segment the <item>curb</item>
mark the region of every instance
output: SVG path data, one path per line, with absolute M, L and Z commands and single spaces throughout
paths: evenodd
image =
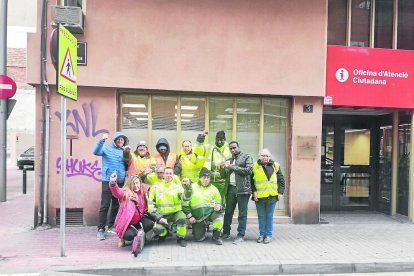
M 235 264 L 211 262 L 205 262 L 201 264 L 178 262 L 174 264 L 146 263 L 119 265 L 82 266 L 70 267 L 52 267 L 40 273 L 41 276 L 61 275 L 121 275 L 119 276 L 136 274 L 137 275 L 202 275 L 281 275 L 304 274 L 324 274 L 347 273 L 364 273 L 387 272 L 414 272 L 414 261 L 380 262 L 360 262 L 356 263 L 342 262 L 335 261 L 322 263 L 312 262 L 307 263 L 295 262 L 282 262 L 276 261 L 273 263 L 262 263 L 258 262 L 252 263 L 241 263 L 235 262 Z

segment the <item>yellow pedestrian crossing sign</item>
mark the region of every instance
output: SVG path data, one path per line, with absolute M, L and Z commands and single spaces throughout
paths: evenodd
M 72 61 L 69 48 L 68 48 L 65 55 L 64 60 L 63 64 L 62 62 L 62 67 L 60 71 L 60 75 L 64 78 L 68 80 L 73 83 L 76 83 L 76 77 L 74 73 Z
M 56 78 L 57 82 L 57 92 L 62 95 L 71 99 L 77 100 L 77 39 L 62 25 L 58 23 L 58 59 L 57 66 L 58 70 L 56 70 L 57 76 Z

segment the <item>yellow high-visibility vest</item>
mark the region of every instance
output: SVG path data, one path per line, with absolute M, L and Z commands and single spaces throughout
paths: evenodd
M 274 167 L 274 171 L 269 180 L 268 180 L 262 165 L 258 164 L 256 161 L 253 167 L 253 176 L 254 182 L 257 192 L 257 197 L 260 198 L 265 198 L 271 196 L 277 196 L 278 194 L 277 173 L 280 167 L 280 165 L 279 164 L 275 162 L 273 166 Z
M 181 201 L 182 194 L 184 193 L 184 189 L 181 184 L 178 184 L 173 181 L 167 183 L 163 181 L 152 186 L 150 190 L 148 201 L 148 212 L 151 212 L 156 207 L 157 211 L 163 215 L 174 213 L 182 210 Z
M 180 175 L 181 180 L 186 177 L 190 179 L 192 183 L 197 182 L 199 178 L 199 174 L 200 170 L 204 164 L 204 158 L 203 156 L 199 156 L 194 153 L 192 153 L 190 158 L 184 153 L 182 153 L 179 160 L 180 160 L 181 166 L 181 177 Z

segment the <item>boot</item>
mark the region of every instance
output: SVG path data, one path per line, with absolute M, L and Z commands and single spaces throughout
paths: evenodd
M 213 230 L 213 238 L 212 236 L 213 242 L 214 240 L 216 244 L 219 245 L 223 245 L 223 242 L 220 236 L 220 231 L 218 230 Z
M 180 237 L 177 239 L 177 243 L 182 247 L 186 247 L 187 246 L 187 242 L 184 240 L 185 239 Z

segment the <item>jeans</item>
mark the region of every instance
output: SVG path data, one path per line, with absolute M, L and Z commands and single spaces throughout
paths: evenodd
M 272 237 L 273 227 L 273 214 L 275 209 L 276 203 L 276 198 L 262 198 L 255 202 L 258 216 L 259 226 L 259 235 L 265 237 Z
M 137 224 L 133 225 L 136 229 L 137 229 L 141 228 L 141 222 L 144 232 L 146 233 L 152 229 L 154 224 L 154 222 L 150 219 L 149 218 L 144 216 Z M 132 241 L 134 238 L 136 234 L 136 232 L 130 227 L 128 227 L 124 234 L 125 235 L 121 238 L 127 241 Z
M 226 234 L 230 234 L 232 220 L 234 213 L 236 205 L 238 205 L 238 209 L 239 213 L 238 218 L 238 226 L 237 230 L 238 232 L 238 236 L 243 237 L 245 236 L 247 221 L 248 201 L 249 203 L 250 194 L 237 194 L 237 189 L 235 186 L 229 185 L 228 188 L 226 200 L 226 205 L 224 218 L 223 233 Z
M 114 222 L 119 208 L 119 203 L 118 199 L 113 196 L 109 188 L 109 182 L 105 181 L 102 181 L 101 204 L 99 211 L 99 222 L 98 229 L 105 229 L 107 218 L 109 208 L 111 207 L 108 228 L 110 228 L 114 226 Z M 121 189 L 123 186 L 123 181 L 122 183 L 118 182 L 118 185 Z

